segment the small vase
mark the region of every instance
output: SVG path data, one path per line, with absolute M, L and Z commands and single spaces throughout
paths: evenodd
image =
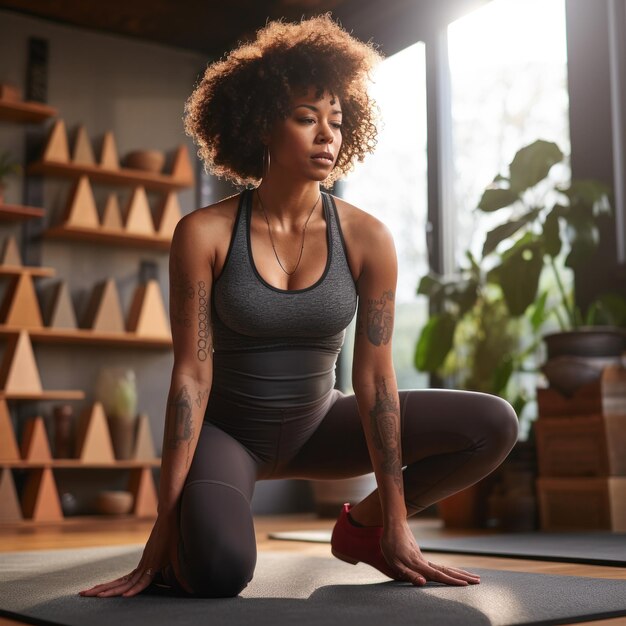
M 116 459 L 121 460 L 131 459 L 134 445 L 136 422 L 136 416 L 128 414 L 120 414 L 118 415 L 108 415 L 107 419 L 114 451 Z

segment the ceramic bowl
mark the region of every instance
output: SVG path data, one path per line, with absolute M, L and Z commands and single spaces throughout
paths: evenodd
M 112 491 L 103 491 L 99 492 L 96 498 L 95 506 L 99 513 L 110 515 L 120 515 L 130 513 L 133 503 L 133 493 L 126 491 Z
M 155 150 L 139 150 L 127 154 L 125 160 L 125 167 L 158 173 L 162 171 L 165 161 L 165 155 L 163 152 Z

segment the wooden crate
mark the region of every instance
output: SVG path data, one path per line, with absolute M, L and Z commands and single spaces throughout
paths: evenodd
M 537 478 L 537 486 L 541 528 L 547 531 L 605 530 L 617 532 L 626 532 L 626 477 L 584 478 L 543 478 Z
M 599 415 L 591 416 L 544 418 L 536 421 L 534 425 L 536 440 L 539 475 L 557 477 L 580 476 L 626 476 L 626 414 L 603 417 Z
M 613 415 L 626 414 L 626 368 L 615 365 L 604 368 L 601 379 L 582 386 L 571 396 L 565 396 L 553 388 L 537 388 L 537 397 L 539 418 L 551 417 L 591 415 Z

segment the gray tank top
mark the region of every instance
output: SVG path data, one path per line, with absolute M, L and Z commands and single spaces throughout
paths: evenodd
M 357 302 L 357 293 L 347 260 L 345 245 L 335 203 L 331 195 L 322 192 L 323 209 L 326 222 L 327 244 L 327 262 L 323 274 L 314 284 L 304 289 L 282 290 L 267 283 L 256 270 L 251 250 L 250 229 L 253 190 L 245 190 L 242 194 L 228 252 L 222 272 L 213 285 L 212 295 L 213 342 L 216 355 L 223 353 L 290 349 L 311 349 L 338 354 L 343 343 L 346 328 L 354 316 Z

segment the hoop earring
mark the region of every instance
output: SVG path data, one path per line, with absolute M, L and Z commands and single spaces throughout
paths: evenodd
M 271 161 L 269 147 L 265 144 L 263 153 L 262 174 L 262 178 L 265 178 L 269 172 Z

